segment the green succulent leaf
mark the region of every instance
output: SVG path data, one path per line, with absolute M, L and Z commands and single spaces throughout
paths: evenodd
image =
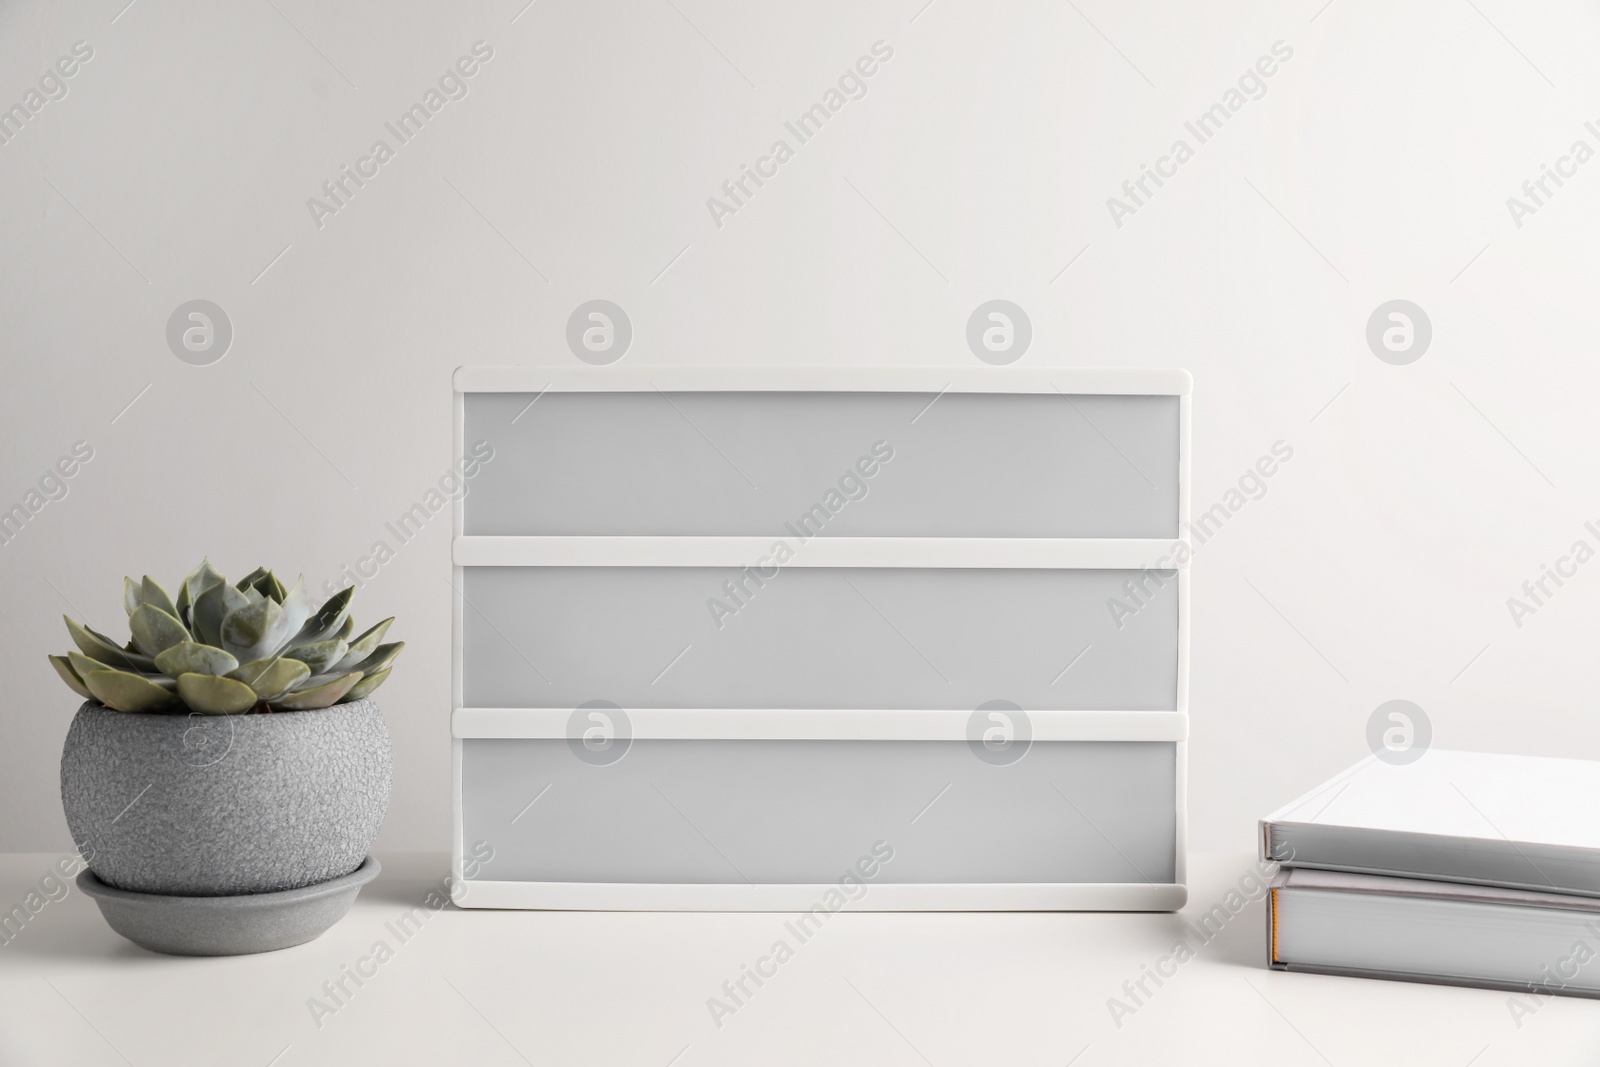
M 75 652 L 69 652 L 66 657 L 70 665 L 81 679 L 84 674 L 91 671 L 104 670 L 117 670 L 122 668 L 108 664 L 93 657 Z
M 174 614 L 150 604 L 140 604 L 128 618 L 134 644 L 140 652 L 152 657 L 179 643 L 190 640 L 190 634 Z
M 356 700 L 365 697 L 386 681 L 391 672 L 392 668 L 387 668 L 363 677 L 361 681 L 351 688 L 346 695 L 347 700 Z
M 192 610 L 195 637 L 202 642 L 217 647 L 221 646 L 221 627 L 224 618 L 249 604 L 244 594 L 235 588 L 223 582 L 206 590 L 196 598 Z
M 273 701 L 274 707 L 286 710 L 310 710 L 326 708 L 340 701 L 362 678 L 362 673 L 357 671 L 299 690 Z M 308 680 L 313 681 L 330 676 L 318 676 Z
M 264 596 L 272 599 L 282 605 L 288 592 L 279 579 L 269 570 L 266 575 L 256 582 L 254 588 Z
M 236 658 L 220 648 L 190 641 L 185 641 L 168 648 L 155 657 L 155 664 L 162 673 L 174 678 L 189 673 L 212 675 L 226 675 L 240 665 Z
M 191 614 L 195 601 L 207 590 L 217 585 L 225 584 L 226 580 L 222 575 L 214 570 L 206 559 L 186 577 L 180 588 L 176 605 L 178 609 L 178 618 L 187 624 L 191 623 Z
M 348 645 L 343 639 L 335 638 L 301 646 L 290 650 L 285 655 L 306 664 L 313 674 L 326 672 L 347 655 Z
M 130 616 L 140 605 L 149 604 L 177 617 L 178 611 L 170 597 L 163 588 L 147 575 L 137 584 L 130 578 L 124 577 L 123 593 L 124 607 Z
M 359 662 L 371 654 L 386 633 L 395 618 L 391 616 L 370 628 L 359 637 L 349 642 L 349 647 L 345 657 L 334 666 L 333 670 L 341 670 L 355 667 Z
M 350 668 L 369 675 L 389 668 L 404 646 L 404 641 L 379 645 L 367 658 Z
M 62 679 L 74 692 L 87 699 L 94 699 L 93 695 L 84 684 L 66 656 L 50 655 L 48 659 Z
M 138 674 L 112 670 L 98 670 L 81 674 L 82 680 L 94 698 L 112 709 L 127 712 L 143 712 L 161 709 L 173 701 L 173 693 Z
M 296 686 L 291 692 L 298 692 L 316 688 L 345 677 L 347 672 L 334 673 L 330 671 L 311 675 Z
M 160 609 L 177 618 L 178 613 L 170 595 L 157 583 L 147 575 L 143 577 L 140 589 L 140 602 Z
M 330 597 L 306 622 L 290 643 L 292 647 L 332 638 L 345 618 L 354 590 L 354 586 L 347 586 Z
M 249 685 L 234 679 L 212 675 L 186 672 L 177 678 L 177 693 L 191 710 L 208 714 L 235 714 L 245 711 L 254 706 L 258 698 L 255 692 Z
M 280 601 L 287 621 L 287 631 L 290 636 L 298 635 L 311 614 L 310 599 L 303 575 L 299 575 L 295 584 Z
M 140 653 L 120 648 L 108 638 L 63 616 L 65 623 L 74 642 L 83 653 L 109 666 L 136 671 L 155 671 L 153 659 Z
M 113 649 L 122 655 L 127 661 L 136 665 L 138 670 L 148 673 L 155 670 L 152 657 L 146 655 L 135 648 L 131 640 L 119 645 L 114 639 L 88 626 L 84 626 L 85 630 L 102 644 Z
M 173 678 L 157 673 L 134 671 L 125 671 L 118 667 L 106 664 L 88 656 L 75 652 L 69 652 L 67 656 L 68 663 L 81 679 L 91 672 L 104 671 L 132 674 L 171 692 L 175 692 L 176 684 Z
M 280 650 L 289 636 L 288 620 L 282 607 L 275 600 L 261 596 L 253 602 L 229 614 L 224 618 L 220 629 L 221 647 L 237 657 L 239 661 L 246 662 L 271 656 Z
M 253 586 L 258 580 L 268 573 L 266 569 L 262 567 L 257 567 L 241 579 L 235 584 L 235 588 L 242 592 L 248 588 Z
M 285 656 L 259 660 L 248 663 L 228 673 L 228 677 L 244 682 L 253 689 L 261 700 L 272 701 L 305 681 L 312 673 L 305 663 Z

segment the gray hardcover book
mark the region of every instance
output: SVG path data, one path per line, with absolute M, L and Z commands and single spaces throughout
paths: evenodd
M 1505 989 L 1526 993 L 1600 997 L 1600 899 L 1500 888 L 1303 869 L 1283 869 L 1271 884 L 1267 939 L 1269 964 L 1273 969 Z

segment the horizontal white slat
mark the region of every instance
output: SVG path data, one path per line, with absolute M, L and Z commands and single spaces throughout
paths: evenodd
M 772 366 L 653 366 L 625 365 L 604 367 L 463 366 L 454 371 L 456 392 L 626 391 L 703 392 L 746 391 L 812 391 L 1034 393 L 1137 395 L 1189 395 L 1193 378 L 1183 369 L 1053 368 L 1020 367 Z
M 1170 539 L 958 538 L 919 537 L 815 537 L 803 542 L 789 536 L 460 536 L 453 541 L 453 559 L 457 566 L 590 566 L 741 567 L 772 559 L 775 542 L 783 540 L 794 554 L 784 567 L 1132 569 L 1174 567 L 1172 556 L 1182 542 Z
M 626 709 L 633 739 L 759 740 L 965 740 L 971 710 L 707 709 Z M 1034 741 L 1108 741 L 1177 742 L 1188 738 L 1188 715 L 1180 711 L 1030 711 L 1025 712 Z M 564 739 L 574 708 L 456 708 L 451 722 L 455 738 Z
M 460 907 L 572 910 L 751 911 L 806 912 L 819 905 L 834 885 L 573 883 L 458 880 L 452 899 Z M 1187 888 L 1181 884 L 1149 883 L 1080 883 L 920 884 L 888 883 L 871 885 L 865 894 L 841 910 L 851 912 L 902 910 L 999 911 L 1003 910 L 1176 911 L 1187 903 Z

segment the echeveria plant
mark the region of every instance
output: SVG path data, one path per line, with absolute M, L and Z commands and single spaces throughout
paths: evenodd
M 67 685 L 82 696 L 123 712 L 197 712 L 229 715 L 251 711 L 319 709 L 368 695 L 385 681 L 404 642 L 380 644 L 393 619 L 385 619 L 352 640 L 353 622 L 347 611 L 354 588 L 346 587 L 312 612 L 302 576 L 289 590 L 269 571 L 259 568 L 232 585 L 205 561 L 183 580 L 176 601 L 147 575 L 138 583 L 125 577 L 123 595 L 132 639 L 121 648 L 107 636 L 63 617 L 78 651 L 48 658 Z

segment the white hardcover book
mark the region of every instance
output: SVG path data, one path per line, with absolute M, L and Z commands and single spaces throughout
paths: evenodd
M 1600 900 L 1567 895 L 1293 868 L 1280 871 L 1272 883 L 1268 916 L 1268 964 L 1273 969 L 1507 989 L 1541 996 L 1551 994 L 1600 997 Z
M 1413 763 L 1395 765 L 1371 756 L 1260 822 L 1261 854 L 1285 866 L 1438 880 L 1600 897 L 1600 761 L 1431 750 Z

